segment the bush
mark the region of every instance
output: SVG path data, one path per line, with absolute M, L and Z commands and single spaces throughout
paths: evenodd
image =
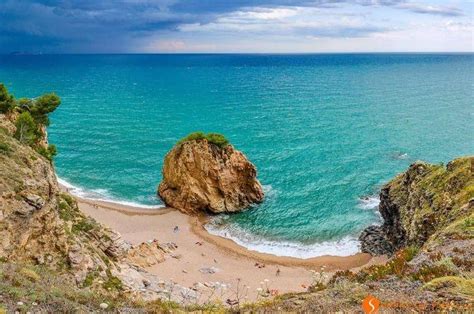
M 11 150 L 9 145 L 6 143 L 0 143 L 0 154 L 8 155 Z
M 16 133 L 15 131 L 14 137 L 20 141 L 21 143 L 25 143 L 29 145 L 32 145 L 36 143 L 38 139 L 39 133 L 37 125 L 29 112 L 22 112 L 18 117 L 15 124 L 16 128 Z
M 221 134 L 217 133 L 208 133 L 207 135 L 203 132 L 198 131 L 200 132 L 194 132 L 177 142 L 178 146 L 179 145 L 185 142 L 190 141 L 197 141 L 206 139 L 208 142 L 213 144 L 221 148 L 223 148 L 229 145 L 229 141 Z
M 16 103 L 17 108 L 21 111 L 29 111 L 33 104 L 33 102 L 31 99 L 27 98 L 21 98 L 17 100 L 17 105 Z
M 48 114 L 52 112 L 60 105 L 61 101 L 59 97 L 55 93 L 46 94 L 41 96 L 34 100 L 33 105 L 29 109 L 33 117 L 37 123 L 47 126 L 49 125 L 49 121 Z
M 346 278 L 349 280 L 361 283 L 371 280 L 380 280 L 393 275 L 402 278 L 408 275 L 410 271 L 410 268 L 408 264 L 417 254 L 420 250 L 415 246 L 410 246 L 397 252 L 393 258 L 385 264 L 381 265 L 374 265 L 364 268 L 357 273 L 354 273 L 350 271 L 338 272 L 334 275 L 330 282 L 333 283 L 339 278 Z
M 57 150 L 55 145 L 51 144 L 49 144 L 47 148 L 46 148 L 42 146 L 37 149 L 37 152 L 50 161 L 52 161 L 54 156 L 57 154 Z
M 15 104 L 14 97 L 8 93 L 8 91 L 4 84 L 0 84 L 0 113 L 6 114 L 7 113 L 11 111 L 15 106 Z
M 229 142 L 222 134 L 214 133 L 208 133 L 206 137 L 209 142 L 214 144 L 222 148 L 228 145 L 229 143 Z
M 194 132 L 190 134 L 184 138 L 179 141 L 178 144 L 179 144 L 183 143 L 187 141 L 200 140 L 205 139 L 206 137 L 205 133 L 198 131 L 200 132 Z
M 20 113 L 15 123 L 16 129 L 14 137 L 24 144 L 31 146 L 40 154 L 51 161 L 57 153 L 56 147 L 53 144 L 46 147 L 39 145 L 41 140 L 46 136 L 42 129 L 50 124 L 48 114 L 54 111 L 60 105 L 61 101 L 59 97 L 54 93 L 45 94 L 35 99 L 23 98 L 16 101 L 13 96 L 9 94 L 4 84 L 0 84 L 0 113 L 7 113 L 14 109 Z M 0 149 L 0 153 L 5 154 L 9 152 L 4 147 Z

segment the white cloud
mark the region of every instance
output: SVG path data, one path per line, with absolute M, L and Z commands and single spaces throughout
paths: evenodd
M 373 33 L 389 30 L 386 26 L 379 26 L 367 21 L 364 15 L 337 13 L 330 13 L 317 8 L 303 7 L 294 7 L 290 8 L 248 9 L 221 15 L 212 22 L 204 24 L 195 23 L 189 24 L 185 24 L 178 26 L 179 31 L 184 32 L 252 32 L 262 34 L 274 34 L 292 36 L 306 36 L 311 35 L 323 37 L 353 37 L 368 36 Z

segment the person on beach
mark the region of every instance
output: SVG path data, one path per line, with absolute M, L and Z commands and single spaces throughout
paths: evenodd
M 277 277 L 280 276 L 280 272 L 281 272 L 279 268 L 280 267 L 277 267 L 276 274 Z
M 176 226 L 174 228 L 174 233 L 175 233 L 179 232 L 179 228 L 180 227 Z

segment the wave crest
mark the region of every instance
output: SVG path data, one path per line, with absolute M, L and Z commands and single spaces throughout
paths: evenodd
M 236 243 L 250 250 L 281 256 L 301 258 L 309 258 L 328 255 L 335 256 L 348 256 L 353 255 L 359 252 L 359 242 L 357 238 L 352 236 L 348 236 L 336 241 L 327 241 L 311 244 L 305 244 L 296 242 L 282 241 L 273 241 L 260 238 L 252 234 L 233 224 L 224 224 L 217 219 L 213 219 L 203 227 L 211 234 L 230 239 Z
M 157 209 L 165 207 L 164 205 L 149 205 L 118 199 L 111 196 L 108 190 L 104 189 L 100 189 L 86 190 L 80 187 L 76 186 L 61 178 L 57 177 L 57 180 L 59 184 L 67 188 L 68 192 L 72 194 L 81 198 L 90 200 L 101 201 L 134 207 L 140 208 L 151 209 Z

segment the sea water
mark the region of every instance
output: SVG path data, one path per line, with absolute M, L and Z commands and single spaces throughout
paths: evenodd
M 156 194 L 164 157 L 176 141 L 193 131 L 221 132 L 258 167 L 258 175 L 266 194 L 265 201 L 243 213 L 213 217 L 207 227 L 210 232 L 227 237 L 251 249 L 281 255 L 304 257 L 323 255 L 349 255 L 358 251 L 357 235 L 364 228 L 381 220 L 377 212 L 377 194 L 381 186 L 417 159 L 440 163 L 474 152 L 474 142 L 472 137 L 474 62 L 474 54 L 398 54 L 222 55 L 202 54 L 166 55 L 68 55 L 0 56 L 0 79 L 16 97 L 34 97 L 52 90 L 62 97 L 62 104 L 51 116 L 48 139 L 59 148 L 55 163 L 58 175 L 74 192 L 84 197 L 111 200 L 158 210 L 162 204 Z

